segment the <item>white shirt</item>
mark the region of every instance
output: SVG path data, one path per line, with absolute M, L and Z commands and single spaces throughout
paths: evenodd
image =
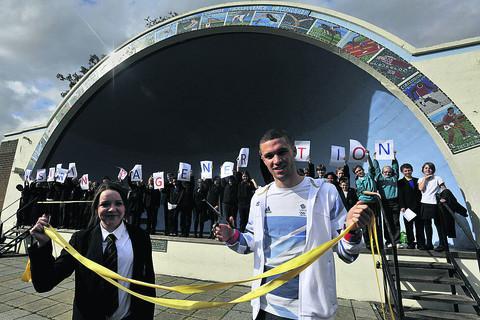
M 131 278 L 133 270 L 133 250 L 131 240 L 123 222 L 112 232 L 116 238 L 115 244 L 117 249 L 117 273 L 127 278 Z M 118 292 L 119 306 L 109 319 L 121 319 L 125 317 L 129 314 L 131 298 L 130 294 L 129 294 L 124 291 L 119 289 Z M 102 243 L 102 251 L 106 250 L 107 243 L 106 238 L 111 233 L 104 229 L 102 225 L 100 224 L 103 242 Z M 122 281 L 118 282 L 129 289 L 130 283 Z
M 304 320 L 323 319 L 334 320 L 337 307 L 336 285 L 335 278 L 335 264 L 332 250 L 328 250 L 316 261 L 301 273 L 299 278 L 298 319 Z M 306 205 L 306 237 L 304 252 L 312 249 L 328 241 L 334 236 L 338 235 L 337 230 L 342 229 L 345 222 L 346 213 L 337 190 L 333 185 L 322 181 L 305 178 L 311 184 Z M 265 271 L 264 237 L 265 233 L 265 217 L 268 205 L 267 192 L 272 185 L 261 188 L 253 196 L 250 209 L 249 220 L 245 233 L 239 233 L 239 239 L 233 244 L 228 244 L 231 249 L 244 254 L 254 252 L 254 274 L 257 275 Z M 347 262 L 353 262 L 356 258 L 361 247 L 361 243 L 348 242 L 343 238 L 337 248 L 338 257 Z M 254 320 L 260 309 L 260 298 L 252 300 L 252 316 Z M 254 280 L 252 284 L 252 289 L 258 288 L 262 280 Z
M 442 178 L 438 176 L 435 175 L 425 183 L 425 188 L 422 192 L 422 194 L 421 203 L 430 204 L 437 204 L 436 193 L 440 192 L 440 185 L 444 184 L 444 182 Z M 426 179 L 424 178 L 426 177 L 421 177 L 418 182 L 419 184 Z
M 275 267 L 303 253 L 305 248 L 306 230 L 307 203 L 310 187 L 310 183 L 309 179 L 304 179 L 299 184 L 291 188 L 280 188 L 273 184 L 267 192 L 267 197 L 265 213 L 265 232 L 264 237 L 265 271 Z M 270 313 L 285 318 L 298 319 L 298 293 L 299 277 L 296 277 L 279 288 L 261 297 L 260 302 L 262 309 Z M 269 278 L 266 281 L 273 279 Z

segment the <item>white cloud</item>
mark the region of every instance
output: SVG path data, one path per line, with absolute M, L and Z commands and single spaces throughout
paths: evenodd
M 39 93 L 39 90 L 34 86 L 28 86 L 23 83 L 20 81 L 5 81 L 5 83 L 6 87 L 13 91 L 16 95 L 20 96 L 24 96 L 29 94 L 33 94 L 34 95 Z
M 2 9 L 0 13 L 0 55 L 1 62 L 0 75 L 0 137 L 7 131 L 12 130 L 39 119 L 46 121 L 45 109 L 51 109 L 49 103 L 55 106 L 61 99 L 59 93 L 66 89 L 66 83 L 59 81 L 55 78 L 57 73 L 67 74 L 77 71 L 81 65 L 86 65 L 90 54 L 102 54 L 107 53 L 132 37 L 144 30 L 144 18 L 163 16 L 170 11 L 175 11 L 180 14 L 203 7 L 232 1 L 215 0 L 189 1 L 185 0 L 167 1 L 150 0 L 138 1 L 105 0 L 86 4 L 81 1 L 48 1 L 2 0 Z M 337 0 L 333 1 L 293 0 L 297 2 L 322 6 L 361 18 L 399 36 L 414 45 L 428 45 L 480 35 L 480 7 L 477 0 L 464 0 L 460 2 L 453 0 L 419 1 Z M 43 104 L 42 114 L 40 118 L 34 114 L 39 101 Z M 44 86 L 37 84 L 46 79 L 50 81 L 50 85 Z M 13 117 L 13 113 L 22 116 Z

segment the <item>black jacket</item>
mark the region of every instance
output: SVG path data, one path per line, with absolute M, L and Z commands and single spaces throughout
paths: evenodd
M 347 211 L 351 209 L 358 201 L 358 196 L 357 198 L 356 190 L 352 188 L 348 188 L 347 195 L 345 198 L 345 200 L 344 204 Z M 343 190 L 339 191 L 344 195 Z
M 75 293 L 73 307 L 73 320 L 87 320 L 104 319 L 102 291 L 104 286 L 107 282 L 81 264 L 63 249 L 57 260 L 52 255 L 52 245 L 50 241 L 49 244 L 39 248 L 35 245 L 29 248 L 28 252 L 31 264 L 31 272 L 33 285 L 37 292 L 45 292 L 49 291 L 75 271 Z M 126 224 L 127 230 L 132 243 L 133 255 L 134 253 L 132 278 L 138 280 L 154 283 L 155 277 L 153 268 L 151 244 L 149 236 L 142 230 L 136 227 Z M 92 228 L 79 231 L 73 234 L 70 243 L 76 250 L 89 259 L 101 264 L 103 259 L 102 238 L 100 226 L 98 225 Z M 154 305 L 132 296 L 131 298 L 130 313 L 132 319 L 153 319 Z M 150 296 L 155 296 L 155 289 L 131 284 L 131 290 Z
M 414 212 L 418 215 L 420 214 L 420 202 L 422 197 L 421 192 L 418 187 L 418 178 L 413 177 L 413 188 L 410 186 L 408 181 L 404 178 L 398 180 L 398 196 L 399 204 L 400 208 L 408 208 Z
M 151 209 L 149 208 L 154 209 L 159 207 L 160 206 L 160 202 L 161 196 L 160 190 L 156 189 L 152 188 L 154 187 L 147 186 L 144 191 L 143 197 L 143 201 L 146 208 Z
M 439 199 L 439 206 L 442 213 L 446 235 L 451 238 L 455 238 L 456 236 L 455 223 L 455 219 L 445 206 L 446 204 L 450 208 L 453 213 L 458 213 L 466 218 L 468 216 L 467 209 L 460 205 L 455 197 L 451 191 L 445 188 L 438 196 Z M 447 201 L 444 203 L 440 201 L 441 198 Z

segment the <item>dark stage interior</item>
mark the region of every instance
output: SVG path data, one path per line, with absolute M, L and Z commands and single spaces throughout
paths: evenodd
M 347 145 L 348 139 L 354 137 L 361 141 L 367 139 L 369 112 L 372 95 L 377 91 L 387 91 L 378 81 L 357 66 L 324 49 L 302 41 L 278 35 L 255 33 L 226 33 L 192 39 L 158 50 L 117 73 L 86 102 L 63 132 L 44 163 L 36 167 L 50 167 L 60 163 L 76 162 L 79 174 L 88 173 L 92 180 L 105 175 L 116 177 L 118 165 L 130 170 L 136 163 L 143 164 L 144 177 L 154 171 L 176 172 L 179 162 L 192 163 L 195 176 L 199 176 L 199 160 L 214 160 L 214 173 L 218 173 L 222 161 L 235 161 L 240 147 L 250 147 L 249 171 L 259 180 L 258 141 L 263 132 L 272 127 L 286 128 L 297 140 L 312 140 L 312 159 L 315 164 L 321 162 L 328 163 L 331 144 Z

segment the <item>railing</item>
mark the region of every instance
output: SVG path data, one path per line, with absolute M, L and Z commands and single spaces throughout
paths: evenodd
M 19 201 L 22 197 L 19 198 L 13 202 L 11 203 L 6 207 L 1 210 L 0 211 L 0 216 L 1 218 L 1 213 L 14 204 Z M 8 221 L 8 218 L 7 219 Z
M 387 283 L 393 297 L 394 311 L 396 314 L 396 319 L 404 319 L 404 312 L 401 294 L 401 290 L 400 281 L 397 250 L 390 226 L 386 218 L 381 199 L 379 196 L 375 196 L 378 205 L 380 209 L 380 213 L 379 215 L 384 225 L 391 240 L 392 246 L 393 268 L 395 276 L 393 276 L 388 264 L 387 254 L 383 242 L 382 225 L 378 219 L 378 239 L 380 248 L 379 249 L 382 261 L 382 269 L 385 281 L 384 282 L 385 302 L 388 303 L 388 298 Z
M 33 199 L 23 206 L 16 211 L 8 217 L 2 222 L 5 222 L 12 218 L 12 217 L 17 215 L 17 213 L 21 211 L 25 208 L 30 205 L 37 200 L 38 197 L 34 197 Z M 4 210 L 8 208 L 8 207 L 12 205 L 16 202 L 20 200 L 22 198 L 20 198 L 15 201 L 15 202 L 12 203 L 4 209 Z
M 471 234 L 460 221 L 456 214 L 448 205 L 449 204 L 439 201 L 440 212 L 439 216 L 441 232 L 439 232 L 441 238 L 440 241 L 440 245 L 444 245 L 445 249 L 446 257 L 447 262 L 453 265 L 457 274 L 458 274 L 464 283 L 462 287 L 465 294 L 476 301 L 476 303 L 473 307 L 477 314 L 480 315 L 480 298 L 473 287 L 468 280 L 468 278 L 466 277 L 455 259 L 455 256 L 450 252 L 449 247 L 447 236 L 445 231 L 446 224 L 444 216 L 446 210 L 452 217 L 456 223 L 462 230 L 469 241 L 474 245 L 476 253 L 477 262 L 480 271 L 480 246 L 473 238 Z M 454 306 L 455 313 L 459 311 L 457 303 Z M 454 285 L 452 288 L 452 294 L 456 293 Z

